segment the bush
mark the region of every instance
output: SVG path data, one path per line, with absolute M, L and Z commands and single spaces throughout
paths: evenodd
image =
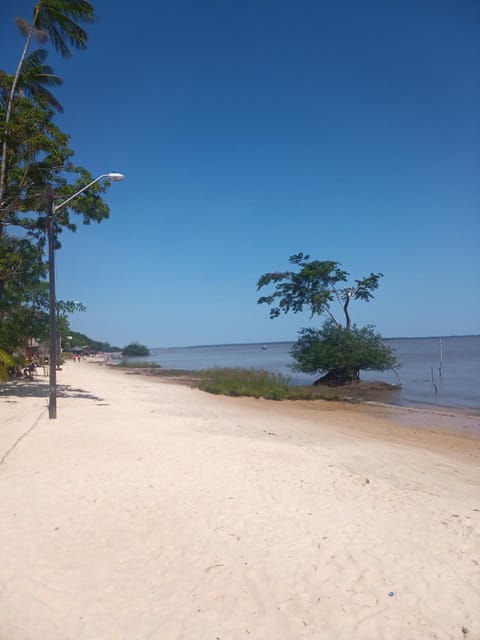
M 304 373 L 321 373 L 325 374 L 317 382 L 334 386 L 359 379 L 361 370 L 369 370 L 384 371 L 399 366 L 392 349 L 385 345 L 381 336 L 371 325 L 361 328 L 354 325 L 349 330 L 331 321 L 327 321 L 320 330 L 308 328 L 299 331 L 300 336 L 290 352 L 296 363 L 291 368 Z
M 212 393 L 238 397 L 242 396 L 278 400 L 339 400 L 338 396 L 333 392 L 312 387 L 300 386 L 289 386 L 288 380 L 282 375 L 260 370 L 233 368 L 216 368 L 199 372 L 201 379 L 197 386 L 204 391 Z
M 124 368 L 147 369 L 160 369 L 161 365 L 157 363 L 153 362 L 143 361 L 136 361 L 122 360 L 115 366 Z
M 9 370 L 15 367 L 15 361 L 12 355 L 4 350 L 0 348 L 0 382 L 6 382 L 9 378 Z
M 284 399 L 288 393 L 288 382 L 283 376 L 260 370 L 249 369 L 223 368 L 208 369 L 201 372 L 201 380 L 198 386 L 202 390 L 212 393 L 233 396 L 246 396 L 276 400 Z
M 146 346 L 142 345 L 137 342 L 133 342 L 126 346 L 122 351 L 122 355 L 127 357 L 142 356 L 149 356 L 150 354 L 149 350 Z

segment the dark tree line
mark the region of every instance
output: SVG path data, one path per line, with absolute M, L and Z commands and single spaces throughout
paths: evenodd
M 0 69 L 0 347 L 3 354 L 19 353 L 31 338 L 46 340 L 48 333 L 47 267 L 44 255 L 49 198 L 61 203 L 94 179 L 86 168 L 76 165 L 69 135 L 61 130 L 55 122 L 55 115 L 63 110 L 54 92 L 63 83 L 46 60 L 51 52 L 67 59 L 74 50 L 86 49 L 88 37 L 85 27 L 95 20 L 94 6 L 86 0 L 39 0 L 33 7 L 31 20 L 18 16 L 15 21 L 25 42 L 15 70 Z M 65 229 L 75 231 L 78 218 L 85 224 L 108 218 L 109 210 L 102 197 L 109 183 L 98 183 L 59 211 L 55 218 L 56 237 Z M 60 332 L 68 332 L 68 313 L 75 309 L 75 303 L 67 301 L 57 305 Z

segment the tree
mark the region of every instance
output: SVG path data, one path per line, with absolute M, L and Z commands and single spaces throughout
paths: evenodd
M 5 194 L 6 206 L 0 219 L 0 311 L 1 315 L 0 344 L 7 350 L 12 351 L 21 347 L 27 338 L 45 339 L 48 332 L 48 297 L 46 289 L 46 266 L 43 260 L 47 215 L 47 193 L 51 188 L 56 198 L 64 200 L 93 180 L 91 174 L 81 167 L 77 167 L 70 162 L 73 152 L 69 146 L 69 136 L 63 133 L 52 121 L 54 110 L 51 106 L 52 97 L 38 85 L 34 91 L 31 84 L 17 99 L 10 123 L 9 136 L 9 157 L 8 188 Z M 99 194 L 104 190 L 104 186 L 94 184 L 90 190 L 73 201 L 71 207 L 61 209 L 55 217 L 55 229 L 57 236 L 64 227 L 74 231 L 76 227 L 71 217 L 71 211 L 83 216 L 83 221 L 88 224 L 92 220 L 100 221 L 108 216 L 109 210 Z M 5 72 L 0 79 L 0 114 L 11 78 Z M 14 229 L 20 227 L 19 238 L 6 233 L 6 229 Z M 64 322 L 60 322 L 59 329 L 63 328 Z
M 0 199 L 0 346 L 10 353 L 22 346 L 26 338 L 44 339 L 48 334 L 48 301 L 45 265 L 43 261 L 49 202 L 63 202 L 93 181 L 93 176 L 84 168 L 72 163 L 73 151 L 70 147 L 70 137 L 55 125 L 52 118 L 62 108 L 52 91 L 63 82 L 46 63 L 47 50 L 39 49 L 28 54 L 34 37 L 45 43 L 49 39 L 62 57 L 70 57 L 72 48 L 85 49 L 88 35 L 81 25 L 93 22 L 95 17 L 93 6 L 86 0 L 36 0 L 31 24 L 17 17 L 17 24 L 26 40 L 14 76 L 0 69 L 0 134 L 1 138 Z M 108 182 L 98 182 L 55 213 L 55 237 L 65 228 L 75 231 L 76 227 L 70 212 L 81 215 L 84 224 L 108 218 L 109 209 L 101 197 L 108 187 Z M 69 333 L 67 314 L 76 304 L 69 302 L 58 302 L 57 313 L 59 335 Z M 18 236 L 12 235 L 12 228 Z
M 54 74 L 52 68 L 45 63 L 48 54 L 46 50 L 42 49 L 38 49 L 30 54 L 25 61 L 18 79 L 17 87 L 19 96 L 33 97 L 39 94 L 46 96 L 49 105 L 58 111 L 63 113 L 63 108 L 54 95 L 50 92 L 50 88 L 58 87 L 63 84 L 63 80 Z M 12 85 L 14 80 L 12 79 Z
M 340 263 L 333 261 L 310 261 L 310 256 L 299 253 L 290 257 L 289 262 L 299 267 L 298 271 L 275 272 L 262 275 L 257 284 L 257 290 L 272 284 L 275 290 L 269 295 L 260 297 L 258 303 L 271 305 L 270 318 L 277 318 L 283 313 L 297 313 L 309 308 L 312 317 L 326 315 L 327 319 L 321 330 L 308 328 L 300 330 L 299 337 L 292 350 L 292 356 L 296 362 L 293 366 L 294 370 L 310 373 L 325 373 L 321 381 L 331 384 L 340 384 L 359 379 L 360 370 L 385 370 L 398 364 L 391 349 L 384 344 L 380 335 L 370 326 L 359 328 L 352 324 L 350 314 L 350 304 L 352 300 L 370 302 L 383 274 L 373 273 L 348 285 L 349 273 L 341 268 Z M 343 313 L 344 324 L 338 321 L 331 308 L 336 302 Z
M 69 337 L 71 338 L 70 345 L 71 348 L 78 347 L 83 347 L 87 346 L 90 351 L 101 352 L 119 352 L 123 350 L 119 347 L 113 346 L 108 342 L 95 340 L 90 338 L 86 335 L 79 332 L 73 331 L 69 331 Z
M 9 127 L 13 104 L 16 94 L 17 87 L 32 39 L 35 35 L 42 41 L 51 40 L 55 49 L 65 58 L 72 56 L 70 47 L 85 49 L 88 36 L 80 23 L 92 23 L 95 18 L 94 7 L 86 0 L 39 0 L 34 8 L 33 17 L 31 24 L 21 18 L 17 18 L 17 24 L 20 30 L 25 37 L 25 43 L 15 74 L 13 78 L 5 105 L 5 113 L 3 121 L 2 144 L 2 152 L 0 170 L 0 211 L 4 208 L 7 168 L 7 155 Z
M 75 167 L 71 161 L 74 152 L 68 147 L 69 137 L 52 124 L 53 110 L 63 110 L 50 90 L 63 82 L 54 74 L 52 68 L 45 64 L 47 53 L 43 48 L 28 54 L 33 38 L 45 42 L 50 41 L 57 52 L 64 58 L 71 57 L 73 48 L 81 50 L 86 48 L 88 35 L 83 26 L 95 21 L 94 6 L 88 0 L 38 0 L 33 8 L 33 17 L 30 24 L 22 18 L 16 18 L 17 25 L 26 40 L 14 76 L 0 70 L 0 129 L 1 141 L 0 194 L 0 235 L 4 224 L 29 226 L 32 220 L 19 220 L 18 211 L 43 213 L 46 209 L 45 194 L 49 186 L 58 200 L 64 200 L 94 179 L 89 172 L 80 167 Z M 99 196 L 108 187 L 108 183 L 96 183 L 91 189 L 73 202 L 69 208 L 83 216 L 83 222 L 87 224 L 92 220 L 99 221 L 108 216 L 108 209 Z M 68 209 L 64 209 L 57 221 L 60 227 L 74 228 L 68 217 Z
M 358 329 L 355 324 L 347 329 L 328 319 L 320 330 L 305 328 L 300 330 L 298 339 L 292 348 L 291 355 L 297 363 L 292 366 L 294 370 L 312 374 L 323 373 L 323 377 L 315 382 L 334 386 L 353 381 L 359 380 L 361 370 L 383 371 L 394 368 L 398 363 L 391 349 L 384 344 L 382 336 L 370 325 Z
M 298 272 L 290 271 L 269 273 L 262 275 L 257 284 L 257 290 L 274 282 L 275 290 L 273 294 L 261 297 L 257 302 L 271 305 L 278 300 L 278 306 L 273 307 L 270 311 L 270 318 L 276 318 L 282 313 L 292 311 L 296 313 L 301 312 L 305 307 L 310 308 L 311 316 L 326 314 L 330 319 L 339 324 L 331 310 L 332 303 L 336 301 L 341 305 L 345 318 L 345 325 L 348 330 L 351 324 L 349 312 L 349 307 L 351 300 L 362 300 L 367 302 L 373 298 L 372 292 L 378 288 L 379 279 L 384 275 L 380 273 L 373 273 L 349 286 L 340 286 L 347 282 L 349 273 L 340 268 L 340 263 L 332 261 L 308 261 L 311 256 L 300 253 L 290 257 L 289 262 L 300 267 Z
M 25 238 L 21 239 L 3 235 L 0 239 L 0 347 L 12 353 L 16 349 L 24 346 L 28 338 L 34 337 L 40 339 L 45 336 L 48 325 L 48 298 L 44 278 L 46 269 L 42 259 L 42 250 Z
M 145 346 L 140 344 L 137 342 L 133 342 L 128 345 L 122 350 L 122 355 L 131 357 L 138 356 L 146 356 L 150 355 L 149 349 Z
M 0 215 L 0 234 L 5 225 L 22 227 L 37 238 L 44 237 L 47 207 L 47 193 L 51 189 L 55 200 L 65 200 L 94 179 L 86 169 L 75 165 L 72 161 L 74 153 L 70 146 L 70 136 L 61 131 L 52 121 L 56 110 L 51 106 L 52 96 L 48 90 L 37 83 L 34 87 L 31 83 L 16 99 L 8 131 L 8 167 L 3 198 L 3 205 Z M 84 224 L 94 221 L 99 222 L 108 217 L 109 209 L 100 196 L 108 187 L 108 182 L 102 183 L 98 182 L 56 214 L 57 233 L 64 227 L 75 231 L 76 227 L 71 218 L 70 211 L 82 216 Z M 3 117 L 5 104 L 12 78 L 5 72 L 0 75 L 0 118 Z
M 10 352 L 26 348 L 28 341 L 32 338 L 42 341 L 47 340 L 49 332 L 49 307 L 48 284 L 45 280 L 46 267 L 43 261 L 42 249 L 26 238 L 16 238 L 9 236 L 0 236 L 0 347 Z M 59 300 L 56 305 L 57 313 L 57 327 L 58 335 L 66 338 L 70 331 L 67 314 L 85 310 L 84 306 L 77 302 Z

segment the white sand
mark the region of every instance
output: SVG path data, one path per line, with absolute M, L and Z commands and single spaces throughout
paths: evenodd
M 0 551 L 0 640 L 226 640 L 369 639 L 480 639 L 480 439 L 398 427 L 386 421 L 381 410 L 320 403 L 284 403 L 216 397 L 186 387 L 142 378 L 84 362 L 67 365 L 57 378 L 62 387 L 57 420 L 48 420 L 44 382 L 33 383 L 39 397 L 20 397 L 21 385 L 0 387 Z

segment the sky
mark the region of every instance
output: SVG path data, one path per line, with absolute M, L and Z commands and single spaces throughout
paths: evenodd
M 288 257 L 302 251 L 313 259 L 338 261 L 356 280 L 376 271 L 384 274 L 373 301 L 352 303 L 352 320 L 359 325 L 374 324 L 384 337 L 480 334 L 480 216 L 480 0 L 187 0 L 138 2 L 129 6 L 110 0 L 95 0 L 97 21 L 88 28 L 89 48 L 64 61 L 52 50 L 48 60 L 65 83 L 56 93 L 65 111 L 54 120 L 70 136 L 76 162 L 96 176 L 110 172 L 125 173 L 125 181 L 112 184 L 105 197 L 111 211 L 109 220 L 63 233 L 56 259 L 57 298 L 81 301 L 88 310 L 70 317 L 72 329 L 121 347 L 134 340 L 151 347 L 295 340 L 299 328 L 322 324 L 307 313 L 270 319 L 267 305 L 258 305 L 256 284 L 262 273 L 289 270 Z M 0 66 L 13 73 L 23 46 L 13 17 L 31 18 L 34 0 L 3 0 L 0 9 Z

